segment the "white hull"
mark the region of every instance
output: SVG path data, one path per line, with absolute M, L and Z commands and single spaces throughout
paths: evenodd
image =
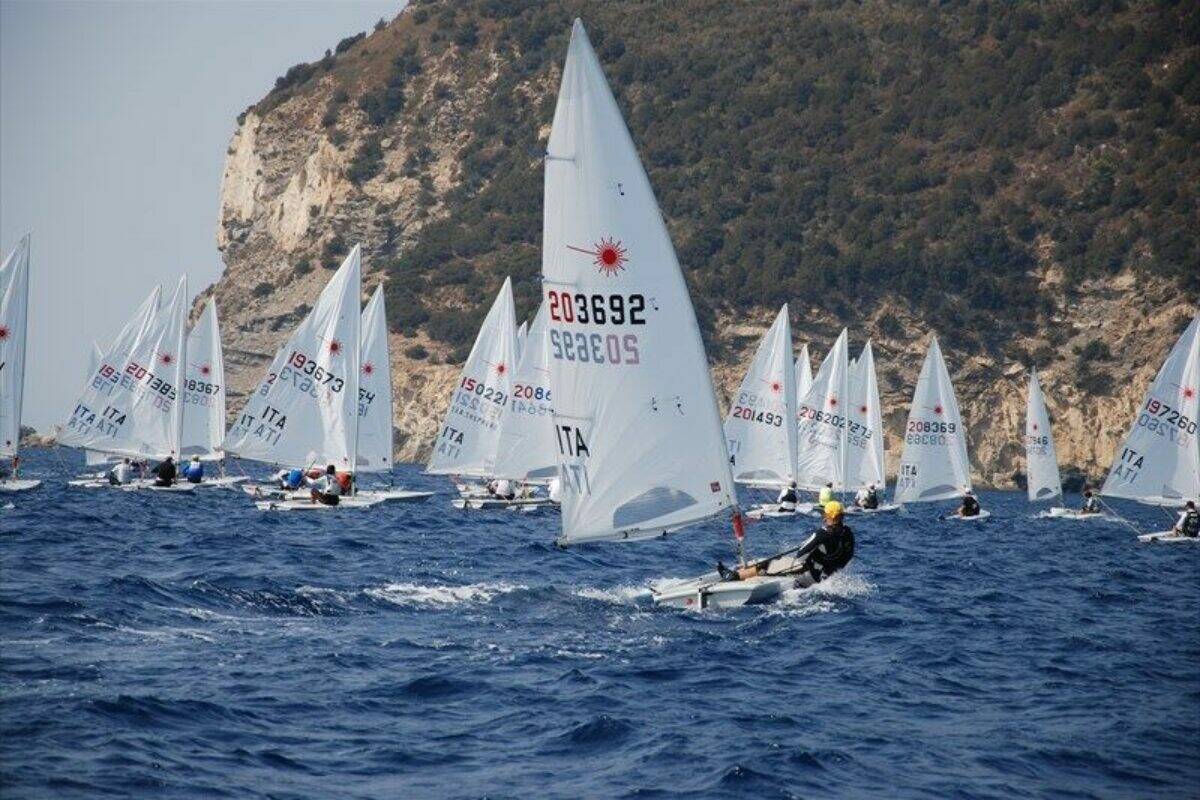
M 810 574 L 760 577 L 739 581 L 722 581 L 716 571 L 696 578 L 657 584 L 650 587 L 655 604 L 687 609 L 726 608 L 769 602 L 788 589 L 810 587 L 813 583 Z
M 206 478 L 200 483 L 195 485 L 199 488 L 224 488 L 243 484 L 250 480 L 248 476 L 223 476 L 214 478 Z
M 745 513 L 747 518 L 756 520 L 780 518 L 789 518 L 800 516 L 813 515 L 817 505 L 810 503 L 799 503 L 794 511 L 786 511 L 780 510 L 778 504 L 772 503 L 755 506 Z
M 506 500 L 488 496 L 476 498 L 475 497 L 459 498 L 452 501 L 452 505 L 457 509 L 463 510 L 534 509 L 555 505 L 552 501 L 546 498 L 518 498 L 511 500 Z
M 0 479 L 0 492 L 5 492 L 12 493 L 26 491 L 34 489 L 41 485 L 42 481 L 31 479 Z
M 883 504 L 873 509 L 866 509 L 851 505 L 845 508 L 846 515 L 871 515 L 893 513 L 898 511 L 902 507 L 898 504 Z
M 377 499 L 383 502 L 392 502 L 415 503 L 423 502 L 433 496 L 433 492 L 425 492 L 396 489 L 383 489 L 379 490 L 359 490 L 355 497 Z
M 968 517 L 964 517 L 957 514 L 952 514 L 945 517 L 946 520 L 967 523 L 985 521 L 991 517 L 991 512 L 981 509 L 978 515 Z
M 106 479 L 75 479 L 68 481 L 68 486 L 75 488 L 94 489 L 115 489 L 125 491 L 134 491 L 145 490 L 169 493 L 189 493 L 195 491 L 196 485 L 178 482 L 170 487 L 153 486 L 153 481 L 145 480 L 138 480 L 128 484 L 112 484 Z
M 268 511 L 332 511 L 348 509 L 359 509 L 372 507 L 383 502 L 379 499 L 356 496 L 341 497 L 339 504 L 332 506 L 313 502 L 308 496 L 302 499 L 294 497 L 283 499 L 257 501 L 255 505 L 259 510 Z
M 1172 530 L 1144 534 L 1138 536 L 1138 541 L 1142 542 L 1175 543 L 1200 543 L 1200 537 L 1189 537 L 1178 534 Z
M 1100 512 L 1085 513 L 1075 509 L 1069 509 L 1060 507 L 1056 507 L 1044 511 L 1038 515 L 1039 518 L 1048 519 L 1059 519 L 1075 521 L 1091 521 L 1112 520 L 1107 514 Z

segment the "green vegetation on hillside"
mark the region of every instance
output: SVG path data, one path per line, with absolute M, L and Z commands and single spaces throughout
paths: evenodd
M 823 306 L 851 321 L 880 297 L 898 294 L 927 314 L 950 341 L 974 350 L 997 347 L 1004 332 L 1031 328 L 1054 308 L 1032 273 L 1049 262 L 1061 267 L 1069 285 L 1129 268 L 1171 279 L 1192 294 L 1200 284 L 1200 4 L 1110 0 L 907 2 L 701 2 L 467 0 L 417 5 L 403 14 L 411 34 L 399 44 L 377 33 L 358 44 L 380 63 L 376 85 L 354 100 L 377 130 L 354 158 L 351 178 L 362 183 L 379 173 L 381 135 L 401 117 L 423 118 L 405 91 L 426 61 L 453 49 L 466 70 L 499 71 L 462 154 L 461 184 L 445 198 L 444 213 L 423 228 L 413 247 L 390 256 L 389 303 L 397 330 L 423 326 L 430 335 L 461 348 L 470 343 L 495 286 L 512 273 L 521 314 L 531 314 L 539 294 L 542 177 L 537 132 L 551 120 L 557 78 L 574 16 L 583 17 L 658 195 L 704 322 L 718 309 Z M 448 287 L 471 285 L 465 309 L 440 303 Z M 293 67 L 276 91 L 291 92 L 307 70 Z M 405 168 L 422 175 L 428 155 L 411 157 Z

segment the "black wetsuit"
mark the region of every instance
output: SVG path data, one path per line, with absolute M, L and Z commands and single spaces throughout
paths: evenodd
M 153 473 L 156 477 L 155 485 L 162 487 L 171 487 L 174 483 L 177 475 L 177 471 L 173 461 L 163 461 L 154 468 Z
M 865 509 L 877 509 L 879 504 L 878 495 L 877 491 L 873 490 L 868 490 L 861 507 Z
M 980 505 L 976 498 L 972 496 L 968 496 L 963 499 L 960 511 L 960 516 L 965 517 L 971 517 L 978 516 L 980 512 Z
M 1186 514 L 1181 526 L 1181 534 L 1186 537 L 1195 538 L 1200 537 L 1200 511 L 1193 510 L 1189 510 Z
M 815 580 L 819 581 L 845 567 L 853 558 L 855 546 L 855 539 L 852 531 L 847 525 L 824 526 L 813 533 L 813 538 L 797 551 L 797 557 L 807 557 L 806 565 Z

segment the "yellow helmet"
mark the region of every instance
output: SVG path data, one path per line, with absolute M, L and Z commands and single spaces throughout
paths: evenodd
M 828 519 L 838 519 L 842 517 L 844 513 L 843 505 L 837 500 L 828 501 L 824 506 L 824 516 Z

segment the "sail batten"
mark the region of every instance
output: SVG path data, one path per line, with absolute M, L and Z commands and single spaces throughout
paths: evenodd
M 543 255 L 543 299 L 549 314 L 547 341 L 559 476 L 562 486 L 562 543 L 649 538 L 713 516 L 733 506 L 736 497 L 713 387 L 690 297 L 650 184 L 582 24 L 577 19 L 573 27 L 545 160 Z
M 1200 432 L 1196 429 L 1200 418 L 1200 316 L 1194 317 L 1168 355 L 1139 407 L 1131 428 L 1115 454 L 1114 461 L 1101 492 L 1107 496 L 1124 498 L 1155 505 L 1170 505 L 1200 497 Z

